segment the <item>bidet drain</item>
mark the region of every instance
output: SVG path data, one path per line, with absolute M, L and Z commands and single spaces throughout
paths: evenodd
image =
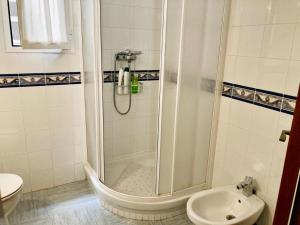
M 226 220 L 231 220 L 237 218 L 233 215 L 226 215 Z

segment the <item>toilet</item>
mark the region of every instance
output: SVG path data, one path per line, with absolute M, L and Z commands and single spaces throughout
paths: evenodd
M 23 181 L 21 177 L 17 175 L 14 174 L 0 173 L 0 193 L 1 203 L 0 207 L 2 207 L 2 211 L 5 222 L 8 224 L 8 215 L 14 210 L 18 203 L 21 197 L 22 191 Z

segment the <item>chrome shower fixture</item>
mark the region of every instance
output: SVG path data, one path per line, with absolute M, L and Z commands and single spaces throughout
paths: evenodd
M 131 108 L 132 101 L 131 84 L 131 62 L 136 60 L 138 55 L 142 55 L 142 51 L 136 51 L 128 49 L 125 50 L 117 53 L 116 52 L 114 59 L 114 67 L 113 78 L 114 82 L 113 87 L 113 94 L 114 106 L 116 110 L 120 115 L 124 115 L 128 114 Z M 117 72 L 117 61 L 126 61 L 127 63 L 128 72 L 130 77 L 129 80 L 129 84 L 126 86 L 121 86 L 121 88 L 126 88 L 128 89 L 129 99 L 129 104 L 127 110 L 123 112 L 118 108 L 116 98 L 116 94 L 117 78 L 116 74 Z
M 119 52 L 115 54 L 115 59 L 118 61 L 126 61 L 130 62 L 136 60 L 137 56 L 137 55 L 141 55 L 142 53 L 142 51 L 136 51 L 128 49 L 125 50 L 120 52 Z

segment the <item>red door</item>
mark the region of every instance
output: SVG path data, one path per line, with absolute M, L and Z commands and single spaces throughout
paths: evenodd
M 288 147 L 286 155 L 282 178 L 279 193 L 275 214 L 274 219 L 273 225 L 288 225 L 290 219 L 290 225 L 300 225 L 300 198 L 298 182 L 299 173 L 300 165 L 300 90 L 299 90 L 294 117 L 292 125 Z

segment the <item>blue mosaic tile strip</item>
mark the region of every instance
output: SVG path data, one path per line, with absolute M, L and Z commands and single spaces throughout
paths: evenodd
M 273 110 L 293 115 L 295 109 L 296 101 L 297 97 L 293 96 L 285 95 L 281 93 L 273 92 L 265 90 L 257 89 L 250 87 L 224 82 L 222 92 L 222 96 L 231 98 L 259 106 L 267 108 Z
M 62 73 L 33 73 L 11 74 L 0 74 L 0 88 L 19 87 L 45 86 L 50 85 L 59 85 L 80 84 L 81 82 L 81 73 L 79 72 L 64 72 Z
M 131 72 L 138 75 L 139 81 L 148 81 L 159 80 L 159 70 L 136 70 Z M 108 83 L 113 82 L 113 77 L 114 71 L 104 71 L 103 73 L 103 77 L 104 83 Z M 118 81 L 118 72 L 116 72 L 116 81 Z

